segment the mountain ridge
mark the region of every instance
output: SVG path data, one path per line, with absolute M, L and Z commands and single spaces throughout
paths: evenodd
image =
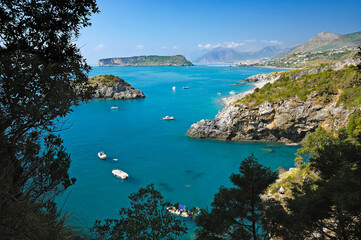
M 195 60 L 195 62 L 202 63 L 235 63 L 244 60 L 253 60 L 265 58 L 268 58 L 287 53 L 292 49 L 290 48 L 282 48 L 275 46 L 267 46 L 257 51 L 247 52 L 240 52 L 235 50 L 231 48 L 226 48 L 221 46 L 212 49 L 208 52 Z

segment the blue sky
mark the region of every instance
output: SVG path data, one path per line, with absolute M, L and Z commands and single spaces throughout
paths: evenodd
M 310 0 L 286 1 L 266 0 L 262 1 L 252 0 L 245 1 L 241 0 L 155 0 L 99 0 L 98 4 L 101 12 L 91 18 L 92 26 L 84 29 L 77 43 L 89 64 L 96 65 L 99 58 L 145 55 L 153 54 L 166 55 L 183 54 L 189 58 L 193 58 L 217 46 L 231 47 L 241 50 L 252 50 L 269 45 L 285 47 L 301 44 L 320 32 L 327 31 L 343 34 L 361 31 L 361 0 Z

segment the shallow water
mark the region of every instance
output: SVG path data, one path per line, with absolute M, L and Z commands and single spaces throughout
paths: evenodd
M 94 67 L 89 76 L 112 74 L 120 76 L 136 88 L 141 90 L 146 94 L 146 99 L 128 100 L 94 100 L 75 108 L 67 120 L 69 128 L 61 133 L 66 147 L 72 158 L 71 176 L 77 178 L 76 184 L 70 188 L 57 200 L 60 206 L 64 205 L 64 211 L 70 211 L 78 221 L 78 225 L 92 226 L 95 220 L 116 217 L 119 208 L 129 206 L 129 194 L 150 183 L 154 183 L 156 188 L 161 191 L 167 201 L 184 203 L 189 208 L 196 206 L 203 208 L 209 207 L 214 195 L 221 185 L 230 186 L 229 176 L 238 170 L 241 161 L 252 153 L 259 159 L 260 163 L 275 169 L 279 167 L 289 168 L 294 166 L 294 154 L 297 148 L 274 143 L 224 142 L 220 141 L 188 138 L 186 132 L 191 124 L 202 119 L 212 119 L 222 107 L 220 98 L 228 95 L 233 90 L 237 92 L 249 90 L 253 85 L 233 85 L 251 75 L 277 71 L 273 69 L 251 68 L 218 67 L 194 66 L 196 67 Z M 118 168 L 130 174 L 129 180 L 119 180 L 112 175 L 111 171 Z M 102 149 L 109 157 L 105 160 L 100 160 L 96 154 Z M 160 120 L 167 115 L 176 117 L 173 121 Z M 120 109 L 109 109 L 117 105 Z M 188 222 L 188 227 L 193 227 L 192 223 Z M 176 90 L 172 91 L 172 86 L 176 86 Z M 190 86 L 183 90 L 182 86 Z

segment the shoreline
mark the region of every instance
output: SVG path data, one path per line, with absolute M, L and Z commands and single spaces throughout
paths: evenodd
M 262 88 L 265 84 L 269 83 L 273 83 L 276 79 L 272 79 L 270 80 L 254 82 L 253 84 L 253 88 L 244 92 L 239 93 L 235 95 L 222 98 L 221 101 L 225 107 L 237 100 L 241 99 L 247 95 L 253 93 L 256 88 Z

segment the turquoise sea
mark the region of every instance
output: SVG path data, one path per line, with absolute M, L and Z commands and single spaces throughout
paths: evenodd
M 212 119 L 222 107 L 220 98 L 228 95 L 231 90 L 238 92 L 249 90 L 253 86 L 249 84 L 237 86 L 234 84 L 251 75 L 276 71 L 275 69 L 223 67 L 193 66 L 195 67 L 94 67 L 89 75 L 111 74 L 119 76 L 145 93 L 146 99 L 128 100 L 95 100 L 74 108 L 74 112 L 67 118 L 67 129 L 61 132 L 66 147 L 72 158 L 70 176 L 77 178 L 76 184 L 68 189 L 62 196 L 57 199 L 59 206 L 65 211 L 71 212 L 71 216 L 77 219 L 76 225 L 93 226 L 95 219 L 116 218 L 119 208 L 129 206 L 129 194 L 152 182 L 168 201 L 187 205 L 187 209 L 196 206 L 203 208 L 209 208 L 215 194 L 221 185 L 230 186 L 229 176 L 237 171 L 241 161 L 252 153 L 257 157 L 261 164 L 268 166 L 275 170 L 279 167 L 289 168 L 294 166 L 294 154 L 298 148 L 274 143 L 226 142 L 213 140 L 195 139 L 187 137 L 186 133 L 191 124 L 203 119 Z M 129 180 L 121 180 L 114 177 L 110 171 L 118 168 L 130 174 Z M 96 154 L 102 149 L 109 157 L 105 160 L 100 160 Z M 174 121 L 160 120 L 167 115 L 176 117 Z M 188 220 L 187 225 L 194 231 L 193 223 Z M 110 106 L 119 106 L 119 109 L 112 110 Z M 172 91 L 172 86 L 176 86 L 176 90 Z M 182 86 L 190 86 L 183 90 Z M 188 239 L 191 234 L 183 238 Z

